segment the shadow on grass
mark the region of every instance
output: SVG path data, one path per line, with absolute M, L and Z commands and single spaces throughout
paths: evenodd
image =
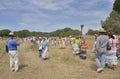
M 23 64 L 19 66 L 19 71 L 20 71 L 24 68 L 29 66 L 27 64 Z
M 91 70 L 96 71 L 97 67 L 96 64 L 91 64 L 90 66 Z

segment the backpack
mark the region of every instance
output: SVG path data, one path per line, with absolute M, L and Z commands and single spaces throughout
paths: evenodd
M 7 44 L 10 39 L 7 39 L 5 47 L 5 50 L 8 54 L 8 48 Z
M 8 46 L 6 44 L 5 49 L 5 50 L 8 54 Z

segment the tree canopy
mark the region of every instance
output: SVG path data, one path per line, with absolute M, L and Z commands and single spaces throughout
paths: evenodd
M 1 37 L 8 36 L 8 35 L 10 31 L 11 30 L 5 29 L 4 30 L 0 30 L 0 35 Z
M 68 28 L 61 29 L 55 30 L 57 31 L 49 32 L 37 32 L 35 31 L 31 32 L 28 30 L 22 30 L 13 32 L 15 33 L 15 36 L 22 37 L 35 36 L 39 37 L 40 36 L 48 36 L 46 37 L 53 36 L 64 36 L 62 37 L 66 36 L 75 35 L 79 35 L 82 33 L 78 30 L 76 30 L 66 27 Z M 2 36 L 8 36 L 8 35 L 10 31 L 11 30 L 5 29 L 1 30 L 0 31 L 0 36 L 4 37 Z
M 113 5 L 113 10 L 110 14 L 106 19 L 105 21 L 101 21 L 101 24 L 104 29 L 108 31 L 111 31 L 117 34 L 120 34 L 120 30 L 119 32 L 120 26 L 120 0 L 115 0 L 115 3 Z
M 115 0 L 113 7 L 113 10 L 119 13 L 120 13 L 120 0 Z
M 90 35 L 98 34 L 98 30 L 95 30 L 89 29 L 87 33 L 85 34 Z

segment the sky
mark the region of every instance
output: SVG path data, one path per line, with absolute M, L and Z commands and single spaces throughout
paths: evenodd
M 45 32 L 50 32 L 54 31 L 58 29 L 62 29 L 67 27 L 80 30 L 80 27 L 83 23 L 84 24 L 83 31 L 83 33 L 85 33 L 90 29 L 96 30 L 100 28 L 101 26 L 101 20 L 105 20 L 108 17 L 112 10 L 113 6 L 114 0 L 0 0 L 0 30 L 4 29 L 8 29 L 12 31 L 17 31 L 25 29 L 30 31 Z

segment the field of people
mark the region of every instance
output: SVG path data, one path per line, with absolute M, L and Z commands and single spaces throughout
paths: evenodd
M 117 66 L 114 70 L 110 68 L 105 68 L 104 72 L 102 73 L 96 73 L 96 69 L 97 69 L 94 58 L 95 54 L 95 53 L 92 52 L 93 45 L 94 41 L 94 37 L 92 36 L 85 36 L 86 41 L 88 45 L 87 54 L 87 59 L 85 60 L 80 59 L 79 55 L 73 55 L 72 51 L 72 45 L 71 47 L 68 43 L 65 49 L 61 49 L 57 46 L 49 46 L 49 58 L 46 60 L 44 60 L 38 56 L 38 49 L 37 45 L 35 45 L 30 42 L 24 42 L 18 47 L 19 55 L 19 71 L 17 72 L 10 72 L 9 65 L 9 57 L 7 53 L 5 51 L 5 41 L 7 41 L 3 39 L 2 41 L 0 38 L 0 79 L 120 79 L 120 59 L 118 59 L 118 63 L 119 62 Z

